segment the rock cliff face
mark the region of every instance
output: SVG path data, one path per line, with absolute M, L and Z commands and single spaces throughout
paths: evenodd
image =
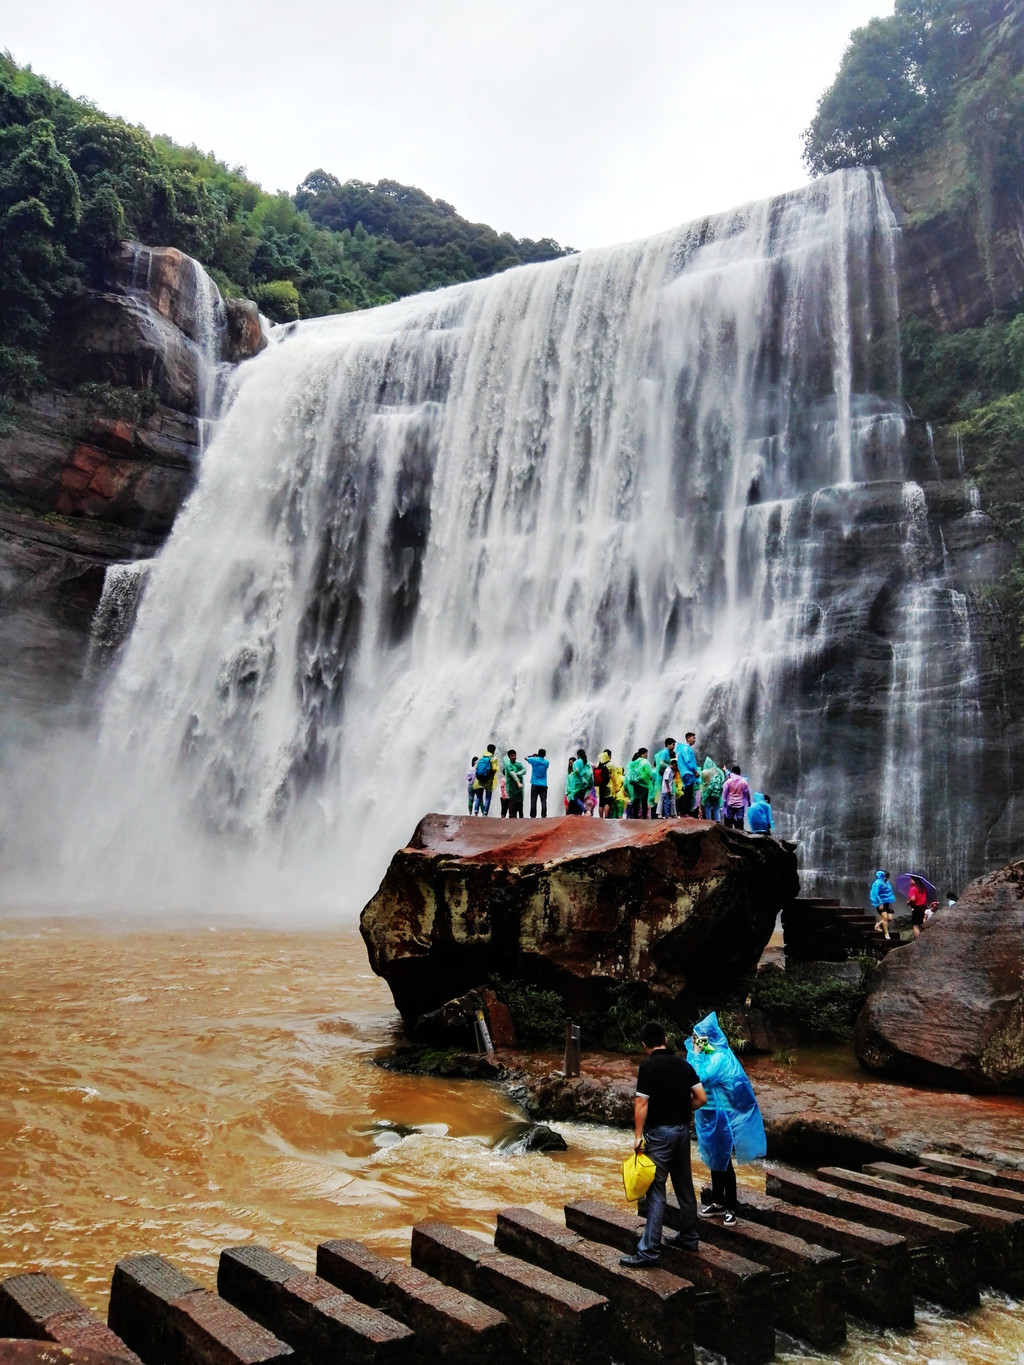
M 796 859 L 792 847 L 769 837 L 745 835 L 705 821 L 605 821 L 568 817 L 520 822 L 428 815 L 421 821 L 409 845 L 396 854 L 377 894 L 363 910 L 360 925 L 373 970 L 387 980 L 398 1009 L 408 1023 L 496 975 L 559 990 L 571 1010 L 583 1012 L 605 1008 L 617 982 L 640 981 L 669 1005 L 687 994 L 710 996 L 733 985 L 755 966 L 783 907 L 798 894 Z
M 13 430 L 0 438 L 0 695 L 10 702 L 70 701 L 80 680 L 90 624 L 109 563 L 148 557 L 161 545 L 194 481 L 200 445 L 201 398 L 213 366 L 252 356 L 265 345 L 255 304 L 245 300 L 224 301 L 199 266 L 179 250 L 122 242 L 108 259 L 101 286 L 77 295 L 55 320 L 42 360 L 52 386 L 15 406 Z
M 855 1046 L 858 1058 L 865 1067 L 892 1076 L 960 1090 L 1024 1092 L 1024 860 L 974 881 L 953 908 L 941 909 L 916 942 L 889 953 L 870 981 L 868 998 L 858 1022 Z

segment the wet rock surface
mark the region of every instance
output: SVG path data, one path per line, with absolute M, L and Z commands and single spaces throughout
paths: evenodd
M 247 300 L 224 301 L 193 260 L 176 249 L 122 242 L 113 249 L 97 287 L 80 291 L 57 315 L 42 356 L 49 387 L 11 405 L 12 428 L 0 436 L 0 695 L 36 712 L 51 702 L 64 703 L 80 680 L 88 649 L 88 630 L 109 563 L 149 557 L 158 549 L 195 482 L 200 444 L 198 409 L 202 351 L 212 359 L 239 362 L 266 346 L 255 305 Z
M 804 1165 L 843 1164 L 856 1166 L 881 1159 L 916 1160 L 921 1152 L 934 1151 L 1024 1170 L 1024 1101 L 1015 1096 L 980 1096 L 903 1085 L 858 1072 L 849 1053 L 838 1052 L 827 1059 L 784 1065 L 766 1057 L 742 1057 L 765 1120 L 769 1158 Z M 590 1122 L 631 1129 L 638 1057 L 609 1053 L 585 1053 L 581 1078 L 565 1078 L 553 1054 L 509 1052 L 492 1059 L 453 1052 L 424 1061 L 422 1049 L 399 1049 L 377 1063 L 390 1069 L 487 1080 L 499 1085 L 535 1123 Z
M 971 1091 L 1024 1092 L 1024 861 L 1019 861 L 970 883 L 954 907 L 941 909 L 918 940 L 889 954 L 869 982 L 869 994 L 857 1025 L 856 1052 L 863 1066 L 888 1075 Z
M 494 975 L 559 991 L 571 1012 L 604 1009 L 617 982 L 641 982 L 666 1005 L 697 991 L 725 991 L 754 968 L 774 928 L 777 913 L 798 893 L 796 860 L 792 845 L 697 820 L 607 821 L 570 817 L 525 821 L 427 815 L 407 846 L 395 855 L 378 892 L 362 912 L 360 925 L 373 970 L 385 978 L 407 1025 Z

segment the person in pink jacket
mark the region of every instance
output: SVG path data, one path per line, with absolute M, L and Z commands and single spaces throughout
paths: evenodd
M 729 777 L 724 784 L 722 795 L 723 823 L 728 827 L 743 829 L 746 810 L 751 804 L 751 790 L 748 783 L 742 776 L 739 766 L 733 766 Z

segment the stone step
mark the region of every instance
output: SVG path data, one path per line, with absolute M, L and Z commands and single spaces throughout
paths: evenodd
M 333 1240 L 318 1245 L 316 1267 L 318 1276 L 413 1329 L 420 1349 L 427 1346 L 431 1354 L 446 1365 L 502 1365 L 510 1349 L 509 1323 L 504 1314 L 411 1266 L 382 1256 L 354 1240 Z
M 766 1193 L 827 1213 L 832 1213 L 906 1237 L 910 1249 L 915 1289 L 945 1307 L 961 1312 L 974 1307 L 980 1302 L 972 1230 L 963 1223 L 916 1210 L 863 1192 L 853 1193 L 828 1182 L 791 1171 L 776 1169 L 766 1173 Z M 912 1255 L 917 1249 L 927 1254 L 919 1256 Z
M 293 1347 L 300 1365 L 332 1365 L 338 1359 L 356 1358 L 371 1365 L 410 1365 L 420 1358 L 417 1341 L 409 1327 L 342 1291 L 328 1281 L 301 1269 L 258 1244 L 225 1249 L 219 1256 L 217 1288 L 222 1297 Z
M 661 1266 L 697 1287 L 695 1340 L 740 1365 L 758 1365 L 775 1355 L 771 1274 L 766 1267 L 709 1244 L 702 1244 L 697 1253 L 664 1245 Z M 645 1223 L 633 1213 L 593 1200 L 581 1200 L 565 1205 L 566 1225 L 587 1239 L 604 1243 L 628 1254 L 634 1250 Z
M 157 1254 L 132 1255 L 117 1262 L 114 1270 L 107 1323 L 147 1365 L 279 1365 L 297 1365 L 292 1348 L 216 1294 L 211 1293 Z
M 911 1168 L 884 1161 L 877 1161 L 863 1166 L 864 1173 L 919 1186 L 947 1194 L 951 1198 L 1024 1215 L 1024 1192 L 995 1186 L 986 1186 L 976 1182 L 938 1173 L 922 1168 Z
M 501 1250 L 605 1296 L 610 1302 L 614 1360 L 642 1365 L 647 1361 L 676 1362 L 680 1365 L 693 1363 L 695 1292 L 692 1284 L 663 1268 L 635 1269 L 621 1266 L 619 1250 L 594 1242 L 527 1209 L 511 1208 L 498 1212 L 495 1245 Z
M 114 1332 L 87 1309 L 55 1278 L 41 1271 L 10 1276 L 0 1282 L 0 1338 L 25 1338 L 56 1343 L 74 1350 L 92 1350 L 117 1356 L 133 1365 L 141 1365 L 139 1358 Z
M 412 1227 L 412 1264 L 433 1277 L 491 1305 L 508 1318 L 513 1349 L 521 1359 L 544 1365 L 609 1361 L 611 1340 L 610 1306 L 607 1298 L 503 1252 L 480 1239 L 442 1222 L 424 1222 Z
M 739 1192 L 740 1217 L 793 1235 L 839 1254 L 843 1257 L 843 1289 L 846 1310 L 885 1328 L 910 1331 L 915 1325 L 911 1260 L 906 1239 L 894 1233 L 865 1226 L 851 1219 L 819 1212 L 743 1188 Z
M 938 1153 L 922 1153 L 919 1159 L 923 1166 L 940 1174 L 952 1174 L 970 1181 L 1017 1191 L 1024 1193 L 1024 1171 L 1000 1167 L 994 1165 Z
M 923 1184 L 888 1177 L 885 1171 L 869 1170 L 862 1174 L 838 1168 L 822 1168 L 817 1173 L 819 1178 L 857 1192 L 863 1191 L 905 1206 L 965 1223 L 976 1233 L 975 1254 L 979 1281 L 1012 1294 L 1024 1293 L 1024 1215 L 960 1198 L 936 1186 L 944 1183 L 941 1177 L 926 1177 Z M 874 1164 L 887 1168 L 887 1162 Z M 890 1167 L 894 1171 L 900 1172 L 900 1167 Z M 928 1179 L 937 1184 L 929 1186 Z
M 846 1318 L 843 1289 L 843 1255 L 784 1231 L 743 1218 L 731 1226 L 725 1226 L 719 1218 L 701 1220 L 700 1229 L 701 1240 L 766 1266 L 772 1271 L 773 1301 L 776 1326 L 822 1351 L 831 1351 L 846 1340 Z M 711 1202 L 711 1191 L 709 1187 L 702 1192 L 703 1202 Z

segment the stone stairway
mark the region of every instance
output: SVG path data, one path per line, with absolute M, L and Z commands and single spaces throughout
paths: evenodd
M 782 914 L 785 954 L 787 961 L 841 962 L 862 955 L 880 958 L 899 944 L 894 936 L 889 942 L 874 930 L 875 917 L 860 908 L 842 905 L 838 899 L 821 897 L 798 897 Z
M 410 1264 L 382 1256 L 355 1240 L 324 1241 L 317 1249 L 313 1274 L 268 1248 L 249 1244 L 222 1251 L 214 1292 L 153 1253 L 127 1256 L 114 1269 L 107 1325 L 95 1318 L 52 1276 L 33 1271 L 0 1280 L 0 1365 L 334 1365 L 356 1359 L 363 1365 L 591 1365 L 694 1365 L 695 1345 L 717 1353 L 731 1365 L 762 1365 L 774 1356 L 778 1329 L 825 1353 L 842 1346 L 849 1312 L 890 1330 L 912 1331 L 919 1295 L 953 1313 L 967 1313 L 979 1303 L 979 1283 L 1018 1297 L 1024 1292 L 1024 1173 L 924 1152 L 914 1166 L 875 1161 L 858 1170 L 835 1166 L 809 1173 L 779 1166 L 767 1168 L 765 1195 L 743 1187 L 735 1226 L 702 1219 L 698 1250 L 665 1245 L 658 1268 L 624 1268 L 618 1259 L 635 1248 L 644 1221 L 632 1208 L 582 1198 L 565 1206 L 563 1224 L 521 1207 L 500 1210 L 493 1243 L 439 1221 L 413 1227 Z M 680 1211 L 671 1198 L 665 1221 L 678 1228 Z

